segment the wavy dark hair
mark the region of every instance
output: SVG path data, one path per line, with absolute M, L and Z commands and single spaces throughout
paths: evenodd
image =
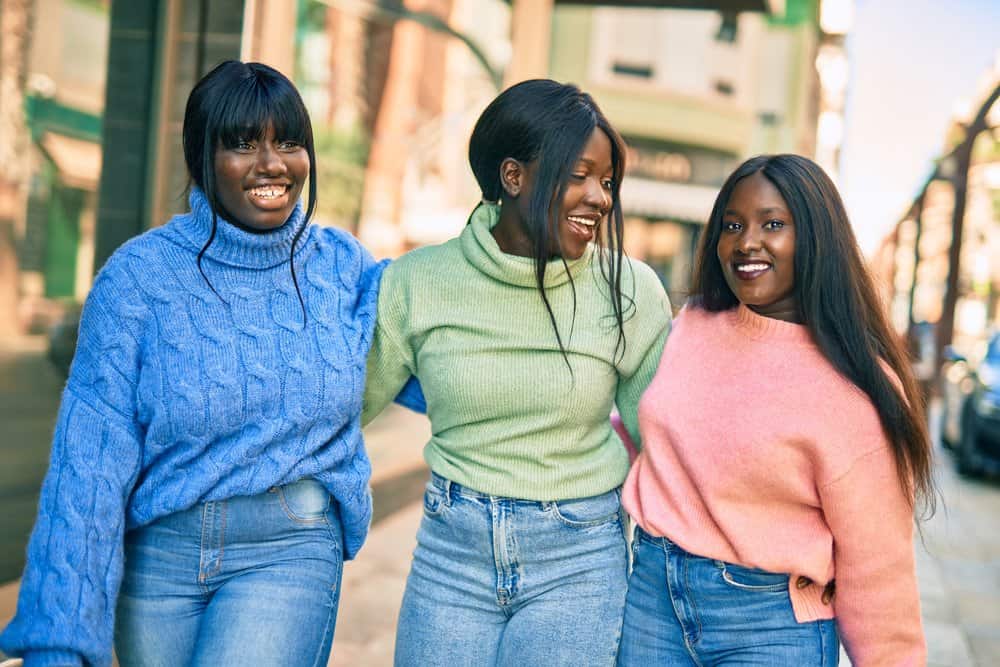
M 240 141 L 261 140 L 270 124 L 278 139 L 295 141 L 306 149 L 310 161 L 309 172 L 308 203 L 304 223 L 296 233 L 291 244 L 290 265 L 293 282 L 305 317 L 306 312 L 294 265 L 295 247 L 316 207 L 316 160 L 311 122 L 306 108 L 298 91 L 289 79 L 275 69 L 261 63 L 227 60 L 216 66 L 195 85 L 187 100 L 183 124 L 183 150 L 190 181 L 203 190 L 212 210 L 212 225 L 209 238 L 198 254 L 197 265 L 204 279 L 218 296 L 202 267 L 202 258 L 215 237 L 219 217 L 238 223 L 224 208 L 219 198 L 215 174 L 215 154 L 218 147 L 234 148 Z
M 867 269 L 838 190 L 820 166 L 805 157 L 789 154 L 755 156 L 738 167 L 726 180 L 717 197 L 708 222 L 700 238 L 692 285 L 692 305 L 713 312 L 735 307 L 739 301 L 727 285 L 717 252 L 725 211 L 734 188 L 744 178 L 760 172 L 781 194 L 795 223 L 794 292 L 800 316 L 821 352 L 843 376 L 865 393 L 874 404 L 894 452 L 899 480 L 919 516 L 930 517 L 936 504 L 931 471 L 931 446 L 923 414 L 923 400 L 910 367 L 909 357 L 899 337 L 893 332 L 872 278 Z M 882 362 L 888 365 L 899 379 L 898 385 L 884 372 Z
M 512 158 L 524 164 L 536 163 L 533 186 L 524 228 L 532 245 L 537 289 L 544 304 L 565 361 L 569 365 L 562 335 L 556 322 L 544 285 L 544 278 L 553 231 L 551 221 L 558 218 L 570 175 L 594 130 L 599 128 L 610 140 L 612 163 L 612 207 L 602 233 L 597 235 L 600 270 L 609 288 L 614 318 L 618 329 L 616 361 L 621 359 L 625 351 L 623 300 L 632 305 L 631 298 L 623 297 L 621 286 L 623 259 L 622 237 L 624 224 L 619 194 L 625 168 L 626 150 L 624 141 L 611 125 L 591 96 L 572 84 L 563 84 L 547 79 L 532 79 L 517 84 L 505 90 L 490 103 L 478 119 L 470 139 L 469 161 L 485 202 L 501 202 L 504 192 L 501 180 L 501 165 L 505 159 Z M 570 334 L 576 315 L 576 291 L 571 276 L 574 303 Z

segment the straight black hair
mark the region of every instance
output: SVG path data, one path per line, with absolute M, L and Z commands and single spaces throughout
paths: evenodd
M 292 82 L 277 70 L 261 63 L 227 60 L 216 66 L 195 85 L 187 100 L 182 131 L 184 156 L 190 180 L 204 192 L 212 210 L 212 225 L 209 238 L 198 254 L 197 263 L 202 276 L 215 292 L 202 267 L 202 257 L 215 238 L 218 216 L 239 224 L 224 208 L 219 200 L 215 172 L 215 154 L 218 147 L 233 148 L 241 141 L 261 139 L 271 125 L 277 139 L 295 141 L 306 149 L 310 161 L 308 203 L 304 222 L 295 235 L 291 244 L 290 265 L 293 282 L 305 317 L 306 312 L 294 265 L 296 244 L 315 210 L 317 185 L 315 149 L 310 118 L 300 95 Z
M 701 234 L 692 284 L 692 305 L 717 312 L 737 306 L 738 300 L 726 283 L 717 251 L 725 211 L 734 188 L 744 178 L 760 172 L 781 194 L 795 223 L 794 294 L 803 321 L 821 352 L 843 376 L 865 393 L 873 402 L 894 452 L 899 480 L 912 504 L 919 505 L 925 518 L 933 514 L 935 501 L 931 469 L 931 447 L 927 428 L 923 418 L 923 402 L 901 339 L 893 331 L 864 261 L 838 190 L 820 166 L 805 157 L 789 154 L 755 156 L 742 164 L 726 180 L 717 197 L 708 223 Z M 898 379 L 898 384 L 882 369 L 885 363 Z
M 478 119 L 470 139 L 469 161 L 485 202 L 502 201 L 501 165 L 505 159 L 512 158 L 524 163 L 536 163 L 532 194 L 529 203 L 525 230 L 532 244 L 536 283 L 564 358 L 569 365 L 563 340 L 544 287 L 544 278 L 552 233 L 551 221 L 561 215 L 561 204 L 571 172 L 595 129 L 600 129 L 611 142 L 612 169 L 612 207 L 602 233 L 597 236 L 601 272 L 609 288 L 614 317 L 618 330 L 616 356 L 619 360 L 625 353 L 623 298 L 632 305 L 631 297 L 623 297 L 621 287 L 623 220 L 619 194 L 625 167 L 626 146 L 591 96 L 572 84 L 563 84 L 547 79 L 534 79 L 519 83 L 505 90 L 490 103 Z M 576 292 L 571 276 L 570 282 L 574 297 L 573 322 L 576 314 Z

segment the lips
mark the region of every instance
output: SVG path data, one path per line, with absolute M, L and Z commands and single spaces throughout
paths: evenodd
M 753 280 L 765 274 L 774 267 L 769 263 L 762 261 L 745 261 L 732 264 L 735 276 L 742 280 Z
M 252 204 L 260 208 L 269 209 L 284 206 L 291 188 L 290 184 L 284 183 L 268 183 L 255 186 L 246 190 L 248 198 Z
M 574 234 L 582 240 L 588 242 L 592 241 L 601 219 L 600 215 L 570 215 L 566 216 L 568 227 Z

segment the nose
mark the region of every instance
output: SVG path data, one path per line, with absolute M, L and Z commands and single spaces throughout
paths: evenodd
M 282 173 L 286 170 L 286 166 L 281 154 L 272 141 L 264 141 L 259 144 L 256 163 L 256 170 L 260 173 L 270 175 L 277 175 Z
M 736 250 L 741 253 L 748 255 L 762 248 L 760 237 L 754 225 L 747 225 L 737 240 Z
M 599 179 L 588 179 L 588 186 L 585 192 L 584 200 L 586 204 L 595 208 L 603 214 L 607 212 L 611 205 L 611 194 L 607 192 Z

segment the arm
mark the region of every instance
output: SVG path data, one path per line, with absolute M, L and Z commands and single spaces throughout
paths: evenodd
M 412 409 L 425 405 L 422 392 L 416 380 L 409 382 L 415 370 L 414 355 L 407 345 L 403 342 L 406 338 L 404 324 L 407 320 L 404 301 L 393 279 L 394 273 L 390 268 L 384 276 L 378 303 L 378 313 L 373 342 L 367 358 L 366 384 L 363 403 L 362 424 L 366 425 L 396 398 L 403 405 Z
M 635 272 L 636 286 L 635 315 L 636 320 L 626 341 L 638 358 L 630 372 L 620 374 L 615 400 L 619 412 L 621 427 L 616 425 L 616 430 L 629 435 L 629 440 L 623 440 L 627 449 L 637 451 L 641 446 L 638 419 L 638 405 L 642 395 L 658 369 L 662 352 L 671 328 L 672 318 L 669 300 L 658 278 L 647 266 L 639 264 Z
M 915 571 L 913 535 L 913 512 L 899 483 L 893 456 L 887 443 L 857 459 L 848 472 L 820 489 L 823 510 L 833 535 L 836 585 L 835 609 L 840 634 L 851 661 L 857 667 L 873 665 L 923 665 L 926 661 L 926 646 L 921 624 L 920 603 Z
M 123 568 L 123 544 L 126 503 L 139 471 L 142 435 L 136 420 L 135 389 L 138 375 L 139 347 L 122 304 L 129 297 L 106 277 L 94 286 L 83 312 L 78 346 L 57 419 L 48 471 L 42 486 L 37 519 L 28 547 L 26 569 L 21 583 L 16 615 L 0 637 L 0 648 L 10 654 L 24 656 L 26 665 L 110 665 L 115 606 Z

